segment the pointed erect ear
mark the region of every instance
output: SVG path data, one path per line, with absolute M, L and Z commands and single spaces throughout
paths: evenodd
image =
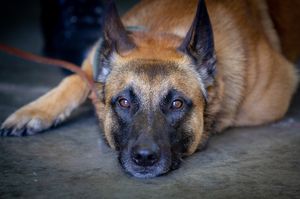
M 119 53 L 125 52 L 134 48 L 135 46 L 133 42 L 128 36 L 128 34 L 121 21 L 121 19 L 117 11 L 115 3 L 111 0 L 108 4 L 106 13 L 105 18 L 103 30 L 104 35 L 104 40 L 106 41 Z
M 98 45 L 94 56 L 94 61 L 93 65 L 94 73 L 94 80 L 98 82 L 105 83 L 106 79 L 109 74 L 111 70 L 111 66 L 110 61 L 111 56 L 114 52 L 120 54 L 127 52 L 135 48 L 135 45 L 131 38 L 128 35 L 128 33 L 125 28 L 117 11 L 116 5 L 113 0 L 108 2 L 104 18 L 103 27 L 103 33 L 97 45 Z
M 178 50 L 186 54 L 191 57 L 194 62 L 195 68 L 200 74 L 203 80 L 206 87 L 207 87 L 213 83 L 215 71 L 216 60 L 213 37 L 213 33 L 208 13 L 205 2 L 205 0 L 199 0 L 198 6 L 197 8 L 196 15 L 191 26 Z

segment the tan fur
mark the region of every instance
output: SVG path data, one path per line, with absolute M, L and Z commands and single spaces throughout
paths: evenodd
M 89 89 L 85 82 L 77 75 L 71 75 L 63 80 L 59 85 L 59 86 L 53 89 L 41 97 L 27 105 L 21 108 L 9 117 L 6 120 L 1 126 L 8 129 L 11 128 L 15 128 L 15 132 L 16 131 L 26 128 L 31 132 L 29 134 L 46 129 L 52 126 L 60 123 L 66 119 L 70 115 L 72 111 L 85 101 L 89 92 Z M 83 69 L 86 71 L 89 76 L 91 76 L 91 68 L 89 60 L 86 60 L 83 65 Z
M 281 54 L 289 45 L 282 46 L 269 13 L 269 5 L 265 1 L 257 0 L 207 0 L 208 9 L 213 28 L 217 61 L 217 72 L 216 83 L 208 89 L 208 113 L 214 120 L 210 121 L 206 118 L 202 121 L 204 109 L 204 101 L 201 95 L 201 89 L 193 70 L 188 67 L 190 63 L 187 57 L 175 51 L 191 24 L 197 4 L 197 0 L 144 0 L 133 8 L 123 17 L 123 21 L 126 26 L 143 26 L 147 32 L 134 33 L 132 37 L 138 48 L 120 55 L 115 54 L 113 61 L 113 71 L 107 82 L 106 90 L 107 100 L 121 90 L 123 86 L 131 82 L 139 86 L 136 88 L 142 92 L 146 102 L 156 104 L 153 93 L 160 93 L 171 84 L 183 90 L 196 101 L 196 109 L 186 128 L 194 128 L 195 136 L 194 141 L 190 147 L 188 154 L 193 153 L 201 143 L 201 136 L 209 131 L 212 122 L 215 126 L 215 131 L 219 132 L 230 126 L 244 126 L 264 124 L 280 119 L 286 112 L 297 84 L 297 74 L 293 65 Z M 88 88 L 85 84 L 76 74 L 67 78 L 56 88 L 44 96 L 16 112 L 6 120 L 3 127 L 8 127 L 16 125 L 25 125 L 19 121 L 28 121 L 38 117 L 42 126 L 39 130 L 46 129 L 57 119 L 63 120 L 72 110 L 84 101 L 88 93 Z M 150 80 L 145 76 L 138 76 L 123 66 L 137 59 L 171 61 L 182 67 L 183 73 L 175 72 L 170 76 L 160 79 Z M 104 124 L 104 131 L 110 146 L 114 147 L 112 136 L 110 132 L 114 124 L 110 110 L 104 104 L 98 104 L 98 113 Z M 82 68 L 91 75 L 91 60 L 93 56 L 93 51 Z M 296 34 L 300 35 L 300 31 Z M 295 53 L 291 57 L 295 57 Z
M 237 0 L 223 1 L 216 1 L 212 0 L 207 2 L 209 12 L 213 27 L 218 63 L 218 88 L 212 90 L 218 89 L 219 97 L 218 102 L 210 102 L 218 105 L 220 109 L 212 107 L 218 116 L 217 131 L 221 131 L 225 128 L 234 125 L 257 125 L 276 120 L 282 117 L 287 110 L 292 94 L 295 90 L 297 79 L 296 72 L 292 64 L 283 57 L 280 53 L 279 40 L 268 13 L 268 8 L 264 1 L 241 1 Z M 184 36 L 192 20 L 197 3 L 197 0 L 191 1 L 177 0 L 175 4 L 172 0 L 165 0 L 163 1 L 144 1 L 129 12 L 123 18 L 126 25 L 144 26 L 149 32 L 170 32 L 176 34 L 183 32 L 178 36 Z
M 178 69 L 170 68 L 172 70 L 172 74 L 170 74 L 166 77 L 165 75 L 157 76 L 153 79 L 151 79 L 145 74 L 137 74 L 134 72 L 135 65 L 130 63 L 137 58 L 144 58 L 143 63 L 155 62 L 149 54 L 145 55 L 144 52 L 133 51 L 126 57 L 123 58 L 118 55 L 114 58 L 115 62 L 113 61 L 114 68 L 106 84 L 106 104 L 110 104 L 110 99 L 126 88 L 126 86 L 131 85 L 141 98 L 141 103 L 142 109 L 154 109 L 159 106 L 159 103 L 162 97 L 167 94 L 168 91 L 171 87 L 177 89 L 186 95 L 194 99 L 195 111 L 193 119 L 188 122 L 187 129 L 192 129 L 196 132 L 194 142 L 190 147 L 189 154 L 193 153 L 197 148 L 200 142 L 201 136 L 203 132 L 203 122 L 201 118 L 203 118 L 203 104 L 204 100 L 201 93 L 201 89 L 199 84 L 194 82 L 199 82 L 194 72 L 187 67 L 183 68 L 178 67 Z M 105 130 L 104 132 L 110 146 L 114 148 L 114 143 L 112 138 L 111 129 L 114 125 L 114 121 L 112 118 L 111 108 L 107 107 L 99 113 L 104 116 L 103 122 Z M 182 62 L 183 56 L 179 56 L 177 52 L 173 60 Z M 158 45 L 157 48 L 163 48 L 162 46 Z M 162 59 L 158 61 L 162 64 Z M 151 49 L 155 51 L 155 47 Z M 148 57 L 146 59 L 142 56 Z M 182 65 L 184 63 L 178 62 Z M 168 54 L 170 52 L 164 52 Z M 188 79 L 185 77 L 191 77 Z M 188 89 L 182 89 L 184 88 L 190 88 Z

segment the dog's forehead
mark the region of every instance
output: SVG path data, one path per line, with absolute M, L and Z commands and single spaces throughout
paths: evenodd
M 195 96 L 201 96 L 201 91 L 197 77 L 197 75 L 184 63 L 172 60 L 142 59 L 135 59 L 127 62 L 123 62 L 122 64 L 115 67 L 111 74 L 111 79 L 114 84 L 107 84 L 108 88 L 111 92 L 111 96 L 116 95 L 121 92 L 127 88 L 131 87 L 140 99 L 145 103 L 149 105 L 150 103 L 155 105 L 159 103 L 162 98 L 166 96 L 171 89 L 175 89 L 179 91 L 188 97 L 195 98 Z
M 121 60 L 121 62 L 139 59 L 152 60 L 163 60 L 167 61 L 169 60 L 180 61 L 185 55 L 177 50 L 180 44 L 182 39 L 176 35 L 164 33 L 156 33 L 138 32 L 134 32 L 130 34 L 130 38 L 134 41 L 136 47 L 128 51 L 123 52 L 119 52 L 122 59 L 115 59 L 113 60 L 117 62 Z
M 174 79 L 177 79 L 178 82 L 183 80 L 180 72 L 178 67 L 176 63 L 158 60 L 135 60 L 128 63 L 124 67 L 129 69 L 132 78 L 130 83 L 136 92 L 146 101 L 156 101 L 163 97 L 168 91 L 172 87 L 179 87 L 175 82 L 174 84 Z

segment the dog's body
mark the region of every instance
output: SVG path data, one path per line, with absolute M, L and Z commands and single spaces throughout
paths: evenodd
M 268 2 L 259 0 L 244 1 L 236 0 L 208 0 L 207 5 L 213 33 L 212 37 L 209 19 L 205 14 L 206 10 L 205 3 L 201 0 L 196 17 L 190 30 L 197 6 L 197 0 L 186 1 L 182 0 L 144 0 L 127 13 L 122 19 L 125 26 L 139 29 L 127 36 L 115 13 L 108 14 L 104 36 L 104 41 L 98 43 L 83 64 L 83 69 L 98 82 L 99 95 L 102 100 L 97 106 L 97 113 L 102 122 L 106 139 L 111 147 L 120 150 L 120 160 L 123 167 L 130 173 L 139 177 L 150 177 L 162 174 L 174 167 L 182 155 L 189 155 L 202 147 L 211 133 L 220 132 L 228 127 L 257 125 L 275 121 L 283 117 L 287 110 L 297 84 L 297 74 L 293 66 L 280 51 L 289 46 L 281 42 L 268 9 Z M 7 119 L 3 125 L 2 135 L 34 134 L 62 121 L 87 98 L 89 91 L 88 87 L 79 76 L 74 75 L 67 78 L 56 88 L 37 100 L 19 110 Z M 289 48 L 287 56 L 294 59 L 299 55 L 299 51 Z M 144 146 L 137 156 L 133 151 Z M 144 160 L 145 152 L 150 153 Z M 300 36 L 298 27 L 298 32 L 292 34 Z M 280 21 L 279 15 L 275 20 Z M 171 101 L 171 105 L 165 106 Z

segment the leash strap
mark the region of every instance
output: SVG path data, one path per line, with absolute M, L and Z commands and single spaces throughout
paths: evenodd
M 0 43 L 0 51 L 23 59 L 26 60 L 42 64 L 54 66 L 66 69 L 73 72 L 77 74 L 85 81 L 92 92 L 92 98 L 91 96 L 94 105 L 96 104 L 97 98 L 97 93 L 93 80 L 89 78 L 85 72 L 78 66 L 72 63 L 62 60 L 44 57 L 27 52 L 24 51 L 7 45 L 3 44 Z

